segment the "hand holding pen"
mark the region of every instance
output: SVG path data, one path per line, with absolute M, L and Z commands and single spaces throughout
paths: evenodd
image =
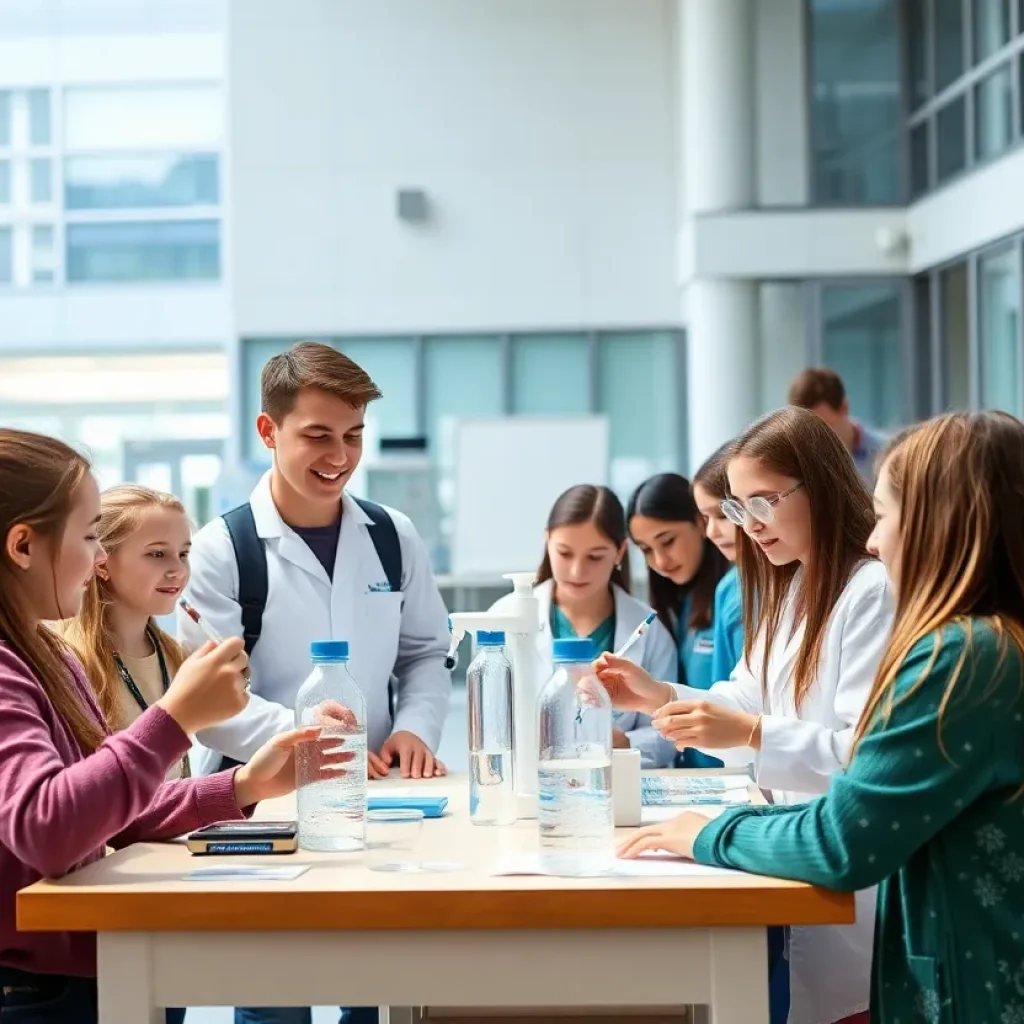
M 207 638 L 215 644 L 219 645 L 224 643 L 224 638 L 200 616 L 199 612 L 184 599 L 180 598 L 178 603 L 181 608 L 199 627 Z M 248 685 L 250 681 L 250 672 L 246 658 L 246 663 L 240 672 Z

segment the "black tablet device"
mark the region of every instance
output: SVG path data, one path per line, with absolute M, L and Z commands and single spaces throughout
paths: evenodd
M 206 855 L 257 854 L 283 854 L 295 852 L 297 848 L 297 822 L 251 821 L 217 823 L 188 834 L 187 847 L 193 854 Z

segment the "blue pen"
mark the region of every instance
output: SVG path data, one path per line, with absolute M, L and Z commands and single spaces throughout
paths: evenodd
M 615 654 L 616 657 L 623 657 L 628 650 L 642 637 L 649 627 L 654 621 L 656 617 L 656 612 L 651 612 L 633 632 L 623 645 Z
M 452 637 L 447 655 L 445 659 L 445 666 L 448 670 L 452 670 L 456 667 L 457 659 L 458 642 L 454 635 L 452 621 L 449 615 L 447 621 L 449 631 Z

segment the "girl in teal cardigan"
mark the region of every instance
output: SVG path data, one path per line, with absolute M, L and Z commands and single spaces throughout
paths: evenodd
M 879 884 L 870 1017 L 876 1023 L 1024 1022 L 1024 578 L 1024 424 L 1005 413 L 985 412 L 943 415 L 897 439 L 885 458 L 875 492 L 876 523 L 868 548 L 881 559 L 898 593 L 893 631 L 856 734 L 853 757 L 845 773 L 835 775 L 828 793 L 806 804 L 730 810 L 713 821 L 691 811 L 661 825 L 638 829 L 621 847 L 619 856 L 634 857 L 648 849 L 669 850 L 705 863 L 800 880 L 847 892 Z

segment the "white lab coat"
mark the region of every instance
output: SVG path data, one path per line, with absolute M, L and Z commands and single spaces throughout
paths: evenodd
M 231 720 L 198 733 L 200 752 L 193 769 L 200 775 L 216 770 L 221 754 L 244 761 L 275 734 L 294 727 L 293 698 L 311 670 L 309 643 L 319 640 L 349 640 L 350 670 L 366 700 L 369 747 L 378 750 L 392 731 L 409 730 L 436 751 L 447 712 L 452 682 L 444 663 L 450 639 L 446 610 L 435 581 L 425 547 L 409 518 L 389 508 L 402 552 L 402 592 L 391 593 L 368 531 L 369 518 L 348 494 L 342 496 L 342 518 L 332 582 L 308 544 L 283 521 L 271 497 L 269 472 L 259 481 L 250 498 L 256 528 L 266 551 L 269 587 L 261 634 L 251 657 L 251 698 L 245 710 Z M 225 523 L 218 517 L 202 528 L 194 539 L 187 599 L 221 636 L 241 635 L 241 611 L 237 601 L 238 569 Z M 205 637 L 192 620 L 179 611 L 179 637 L 189 649 L 201 645 Z M 393 673 L 396 678 L 396 711 L 392 723 L 387 689 Z
M 732 764 L 753 764 L 758 785 L 771 791 L 776 804 L 803 803 L 827 791 L 833 775 L 846 767 L 855 729 L 872 687 L 890 633 L 894 611 L 894 594 L 881 563 L 868 559 L 855 570 L 837 602 L 827 626 L 816 681 L 797 712 L 793 698 L 793 673 L 804 626 L 793 631 L 793 598 L 800 575 L 794 581 L 768 668 L 766 696 L 762 694 L 760 645 L 755 645 L 750 664 L 742 658 L 727 681 L 717 682 L 707 691 L 677 686 L 682 699 L 706 700 L 763 716 L 761 750 L 707 751 Z M 791 1006 L 788 1024 L 828 1024 L 868 1008 L 876 894 L 874 889 L 856 893 L 856 924 L 848 926 L 793 927 L 790 934 Z
M 649 715 L 630 711 L 614 711 L 614 726 L 626 733 L 632 747 L 640 750 L 642 768 L 670 767 L 673 763 L 676 753 L 674 745 L 662 737 L 653 727 Z M 670 634 L 660 621 L 655 620 L 645 633 L 627 653 L 628 658 L 658 679 L 675 683 L 678 677 L 678 652 Z M 538 601 L 540 631 L 536 636 L 538 664 L 541 669 L 540 686 L 552 675 L 552 636 L 550 622 L 553 582 L 549 580 L 535 587 L 533 592 Z M 612 584 L 615 614 L 614 649 L 621 647 L 650 612 L 650 608 L 616 585 Z M 507 595 L 494 604 L 490 611 L 502 611 L 513 595 Z

